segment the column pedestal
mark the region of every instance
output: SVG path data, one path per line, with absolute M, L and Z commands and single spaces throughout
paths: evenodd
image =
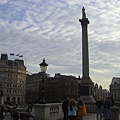
M 95 102 L 94 98 L 93 98 L 94 84 L 90 78 L 90 77 L 86 78 L 82 78 L 81 82 L 80 91 L 80 96 L 83 100 L 83 101 L 87 103 L 88 102 Z

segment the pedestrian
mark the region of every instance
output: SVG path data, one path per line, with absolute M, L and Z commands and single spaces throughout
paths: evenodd
M 111 103 L 112 101 L 112 106 L 114 106 L 114 102 L 113 97 L 110 97 Z
M 106 112 L 105 117 L 110 118 L 111 114 L 110 107 L 111 109 L 112 103 L 110 97 L 107 97 L 104 104 L 105 112 L 105 114 Z
M 68 106 L 68 116 L 69 120 L 76 120 L 77 114 L 77 110 L 78 110 L 76 102 L 74 99 L 71 99 Z
M 107 96 L 105 100 L 104 99 L 103 108 L 103 116 L 106 117 L 106 108 Z
M 85 116 L 87 114 L 86 107 L 85 103 L 83 102 L 81 98 L 78 100 L 78 113 L 77 111 L 78 118 L 79 120 L 83 120 L 83 116 Z
M 11 103 L 12 106 L 16 106 L 16 101 L 15 97 L 13 97 Z
M 30 113 L 29 104 L 26 104 L 25 106 L 26 112 Z
M 34 104 L 30 103 L 28 105 L 29 112 L 32 112 L 33 105 Z
M 102 110 L 103 102 L 98 96 L 97 102 L 96 100 L 97 112 L 97 120 L 99 117 L 100 114 L 100 120 L 102 119 Z
M 70 99 L 68 96 L 67 99 L 63 102 L 62 107 L 62 108 L 64 115 L 64 119 L 62 120 L 68 120 L 68 106 Z

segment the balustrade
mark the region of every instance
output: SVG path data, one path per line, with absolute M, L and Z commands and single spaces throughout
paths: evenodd
M 63 118 L 62 103 L 50 103 L 48 104 L 34 104 L 33 109 L 31 114 L 36 117 L 35 118 L 37 120 L 57 120 Z M 116 117 L 116 120 L 118 120 L 119 114 L 119 105 L 120 105 L 119 103 L 115 103 L 115 105 L 116 107 L 111 108 L 111 112 L 112 118 L 114 118 Z M 86 103 L 87 113 L 93 114 L 91 113 L 96 113 L 96 107 L 95 103 Z M 30 120 L 34 120 L 34 118 L 31 118 Z M 7 117 L 9 117 L 8 115 Z M 110 119 L 112 120 L 114 119 Z M 115 114 L 115 117 L 114 116 Z
M 62 105 L 62 103 L 51 103 L 47 104 L 34 104 L 34 115 L 37 120 L 51 120 L 49 119 L 53 120 L 56 120 L 62 118 L 63 118 Z

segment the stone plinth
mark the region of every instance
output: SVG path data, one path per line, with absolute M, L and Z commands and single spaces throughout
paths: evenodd
M 63 117 L 62 107 L 62 103 L 53 103 L 49 104 L 34 104 L 34 115 L 36 120 L 56 120 Z
M 83 101 L 83 102 L 88 103 L 95 103 L 95 101 L 93 97 L 94 96 L 81 96 L 81 97 Z

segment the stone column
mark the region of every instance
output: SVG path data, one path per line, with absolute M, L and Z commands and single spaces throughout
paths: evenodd
M 119 107 L 115 106 L 111 107 L 111 120 L 119 120 Z
M 93 94 L 94 83 L 92 81 L 89 75 L 89 56 L 88 41 L 88 34 L 87 27 L 89 23 L 89 21 L 87 17 L 86 19 L 86 15 L 84 7 L 82 9 L 82 19 L 79 19 L 80 24 L 81 22 L 82 30 L 82 76 L 80 90 L 80 95 L 85 102 L 88 101 L 94 101 Z
M 87 17 L 86 19 L 86 15 L 84 7 L 83 6 L 82 13 L 82 19 L 79 20 L 80 23 L 81 21 L 82 29 L 82 66 L 83 78 L 89 78 L 89 60 L 88 45 L 88 39 L 87 26 L 89 23 L 89 21 Z

